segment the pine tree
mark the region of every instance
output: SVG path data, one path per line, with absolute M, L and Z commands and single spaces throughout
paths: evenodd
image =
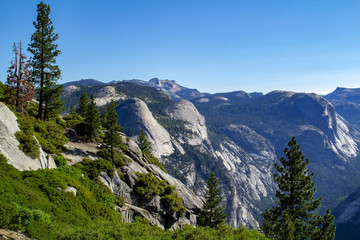
M 225 222 L 227 215 L 224 211 L 224 209 L 220 204 L 223 198 L 219 195 L 221 190 L 216 177 L 214 173 L 212 172 L 207 182 L 207 189 L 205 195 L 205 202 L 203 208 L 200 213 L 199 218 L 199 224 L 202 226 L 216 227 L 217 226 L 221 223 Z
M 50 94 L 54 85 L 56 85 L 58 79 L 60 78 L 61 72 L 56 62 L 56 57 L 62 52 L 58 49 L 58 45 L 53 43 L 59 38 L 58 33 L 54 33 L 54 28 L 51 19 L 49 18 L 50 12 L 50 6 L 42 2 L 37 5 L 37 21 L 33 23 L 36 30 L 32 35 L 30 44 L 27 50 L 33 54 L 32 61 L 33 70 L 32 74 L 34 79 L 38 85 L 38 89 L 37 89 L 39 101 L 38 118 L 44 120 L 48 114 L 47 112 L 48 108 L 43 106 L 50 102 L 45 98 L 53 98 Z
M 88 112 L 89 100 L 86 92 L 83 92 L 81 95 L 78 107 L 77 106 L 76 112 L 81 116 L 85 118 L 86 118 L 87 110 Z
M 148 154 L 148 155 L 152 154 L 152 149 L 149 142 L 148 141 L 146 137 L 145 133 L 141 128 L 139 136 L 137 138 L 137 143 L 139 147 L 142 151 L 144 154 Z
M 119 148 L 122 142 L 121 136 L 120 133 L 123 129 L 118 123 L 118 116 L 115 107 L 114 101 L 112 100 L 110 104 L 106 109 L 106 121 L 104 125 L 106 130 L 105 136 L 104 139 L 104 143 L 111 147 L 110 148 L 111 158 L 112 162 L 115 162 L 115 157 L 114 148 Z
M 10 104 L 15 103 L 18 111 L 23 112 L 25 111 L 24 106 L 28 101 L 31 101 L 34 95 L 34 86 L 32 83 L 32 79 L 31 66 L 29 62 L 30 61 L 26 61 L 26 56 L 23 54 L 21 42 L 17 44 L 14 43 L 13 47 L 13 51 L 15 55 L 14 59 L 10 67 L 9 67 L 6 85 L 8 86 L 8 95 Z
M 93 95 L 91 95 L 90 100 L 90 102 L 88 106 L 87 111 L 85 118 L 86 126 L 86 134 L 89 140 L 95 142 L 100 140 L 101 121 L 98 109 L 96 107 L 96 103 L 95 103 Z
M 287 159 L 283 158 L 280 159 L 281 165 L 275 163 L 275 167 L 277 171 L 274 175 L 274 180 L 278 185 L 279 188 L 276 194 L 277 200 L 275 205 L 271 210 L 267 209 L 263 215 L 264 220 L 262 225 L 262 229 L 267 237 L 277 239 L 324 239 L 322 238 L 316 238 L 315 235 L 320 236 L 326 236 L 326 239 L 334 239 L 335 227 L 332 223 L 334 219 L 329 210 L 323 218 L 316 212 L 321 203 L 321 198 L 314 200 L 314 194 L 316 190 L 312 181 L 313 173 L 309 174 L 309 170 L 307 167 L 309 160 L 304 158 L 299 146 L 294 136 L 288 144 L 289 148 L 285 148 L 284 152 Z

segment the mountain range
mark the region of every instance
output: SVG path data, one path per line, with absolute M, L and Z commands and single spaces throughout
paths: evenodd
M 315 197 L 323 196 L 323 208 L 335 209 L 342 235 L 341 239 L 345 239 L 347 233 L 342 230 L 350 224 L 358 222 L 357 216 L 346 217 L 351 211 L 343 212 L 335 207 L 359 203 L 353 192 L 357 190 L 360 184 L 359 140 L 360 89 L 338 88 L 332 93 L 322 97 L 316 94 L 274 91 L 267 94 L 238 91 L 226 93 L 208 94 L 184 87 L 171 80 L 152 79 L 148 81 L 137 80 L 115 81 L 106 84 L 99 81 L 87 80 L 65 83 L 63 97 L 67 109 L 76 104 L 82 92 L 94 95 L 98 107 L 104 106 L 112 100 L 116 101 L 116 109 L 119 116 L 119 122 L 124 128 L 125 133 L 135 140 L 141 128 L 145 131 L 154 151 L 171 175 L 179 179 L 199 196 L 204 195 L 204 186 L 210 172 L 214 172 L 219 180 L 222 189 L 223 203 L 229 216 L 228 223 L 236 227 L 243 225 L 258 228 L 261 220 L 260 212 L 274 203 L 275 199 L 276 185 L 273 180 L 274 165 L 283 154 L 284 149 L 292 136 L 296 137 L 303 153 L 310 161 L 310 170 L 314 172 L 314 180 L 317 191 Z

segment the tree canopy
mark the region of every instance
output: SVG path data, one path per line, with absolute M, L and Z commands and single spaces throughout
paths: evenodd
M 227 217 L 227 215 L 224 211 L 224 207 L 220 206 L 220 204 L 223 198 L 219 195 L 221 189 L 219 185 L 216 177 L 214 173 L 212 172 L 207 182 L 207 189 L 205 195 L 205 202 L 203 208 L 200 213 L 199 218 L 199 224 L 202 226 L 217 227 L 220 223 L 224 223 Z
M 262 229 L 267 237 L 275 239 L 334 239 L 335 235 L 335 226 L 333 223 L 334 218 L 328 209 L 325 216 L 321 217 L 317 212 L 323 198 L 314 199 L 314 194 L 316 190 L 312 181 L 313 173 L 309 173 L 307 166 L 309 164 L 309 160 L 305 158 L 298 145 L 295 136 L 288 144 L 289 148 L 285 148 L 284 151 L 286 158 L 282 157 L 279 164 L 274 164 L 277 171 L 274 175 L 274 180 L 278 185 L 278 190 L 276 194 L 277 200 L 275 205 L 272 209 L 268 209 L 262 214 L 264 219 Z
M 57 83 L 57 81 L 60 77 L 61 71 L 58 65 L 56 65 L 56 57 L 62 52 L 58 49 L 58 45 L 54 43 L 59 37 L 57 33 L 54 32 L 54 28 L 51 20 L 49 16 L 50 14 L 50 6 L 42 2 L 37 5 L 37 19 L 33 24 L 36 30 L 31 37 L 31 43 L 29 44 L 28 51 L 33 54 L 31 63 L 33 68 L 32 75 L 34 80 L 38 85 L 37 89 L 39 101 L 38 118 L 45 120 L 48 114 L 47 112 L 49 108 L 47 106 L 50 102 L 53 93 L 56 94 L 53 90 Z

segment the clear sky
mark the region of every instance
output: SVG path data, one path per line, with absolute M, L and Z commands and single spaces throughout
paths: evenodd
M 101 0 L 49 0 L 44 2 L 50 5 L 53 25 L 60 38 L 57 42 L 62 53 L 56 60 L 62 71 L 60 83 L 88 78 L 93 78 L 102 81 L 137 79 L 148 80 L 154 77 L 174 80 L 181 85 L 209 93 L 243 90 L 247 92 L 257 91 L 266 93 L 275 90 L 324 93 L 333 91 L 337 87 L 360 87 L 360 1 L 344 0 L 223 0 Z M 21 41 L 26 49 L 35 28 L 32 23 L 36 18 L 36 6 L 40 1 L 28 0 L 0 0 L 0 80 L 5 83 L 8 67 L 13 56 L 12 47 L 14 41 Z

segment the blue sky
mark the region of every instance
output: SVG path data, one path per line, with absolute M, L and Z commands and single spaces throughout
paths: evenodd
M 234 1 L 228 0 L 107 0 L 100 1 L 84 0 L 54 0 L 44 2 L 50 4 L 53 25 L 60 38 L 57 42 L 62 53 L 56 60 L 62 71 L 61 83 L 88 78 L 93 78 L 106 82 L 114 80 L 137 79 L 148 80 L 154 77 L 174 80 L 181 85 L 209 93 L 243 90 L 247 92 L 257 91 L 266 93 L 275 90 L 324 93 L 333 91 L 337 86 L 354 88 L 360 86 L 360 1 L 302 0 L 261 0 Z M 12 47 L 14 41 L 21 41 L 26 49 L 34 29 L 32 23 L 36 18 L 36 6 L 40 1 L 26 0 L 0 0 L 0 81 L 6 81 L 6 72 L 13 56 Z

